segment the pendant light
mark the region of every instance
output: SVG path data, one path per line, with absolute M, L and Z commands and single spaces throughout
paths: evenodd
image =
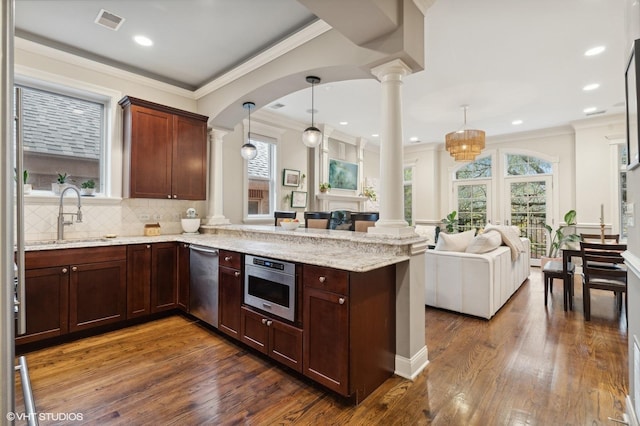
M 466 113 L 469 106 L 467 105 L 463 105 L 460 107 L 464 109 L 464 123 L 462 128 L 457 131 L 449 133 L 445 136 L 446 143 L 445 145 L 446 149 L 455 160 L 456 161 L 473 161 L 481 152 L 485 147 L 485 132 L 481 130 L 469 129 L 466 128 Z
M 307 76 L 306 81 L 312 85 L 311 89 L 312 97 L 311 109 L 312 119 L 311 126 L 304 130 L 302 137 L 302 140 L 305 145 L 310 148 L 315 148 L 321 143 L 322 137 L 321 131 L 316 127 L 314 125 L 314 85 L 319 83 L 321 81 L 319 77 L 313 76 Z
M 240 153 L 243 158 L 247 160 L 251 160 L 255 158 L 257 154 L 257 150 L 256 146 L 251 143 L 251 120 L 250 118 L 252 109 L 255 108 L 255 103 L 251 102 L 246 102 L 242 104 L 244 109 L 248 110 L 248 127 L 247 142 L 242 145 Z

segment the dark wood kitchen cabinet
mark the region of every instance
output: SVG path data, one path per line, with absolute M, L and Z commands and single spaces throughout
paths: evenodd
M 353 398 L 357 404 L 394 373 L 395 366 L 395 269 L 393 265 L 367 272 L 351 272 L 310 265 L 303 265 L 303 374 L 342 395 Z
M 178 251 L 176 243 L 172 242 L 164 243 L 140 244 L 127 246 L 127 318 L 133 318 L 148 315 L 152 313 L 176 308 L 178 304 Z
M 219 306 L 218 323 L 219 330 L 237 339 L 240 339 L 241 317 L 241 307 L 243 296 L 242 256 L 240 253 L 223 250 L 219 250 Z
M 126 313 L 126 248 L 122 246 L 75 249 L 50 250 L 27 252 L 25 258 L 26 323 L 27 333 L 16 337 L 16 344 L 23 344 L 124 320 Z
M 293 326 L 268 316 L 263 315 L 244 306 L 241 309 L 241 327 L 240 340 L 249 346 L 265 354 L 298 372 L 302 372 L 302 338 L 303 334 L 302 330 Z
M 196 200 L 206 200 L 207 128 L 208 117 L 131 97 L 125 97 L 119 103 L 123 109 L 123 121 L 125 152 L 124 170 L 125 184 L 125 196 L 133 198 L 154 198 Z

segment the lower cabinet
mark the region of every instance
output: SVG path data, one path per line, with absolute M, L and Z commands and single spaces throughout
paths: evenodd
M 359 403 L 394 373 L 395 366 L 395 269 L 393 265 L 367 272 L 351 272 L 310 265 L 303 265 L 303 374 L 330 389 Z
M 37 341 L 124 320 L 126 316 L 126 246 L 105 247 L 27 252 L 25 256 L 26 334 L 16 337 L 16 344 L 22 344 Z
M 240 338 L 241 316 L 241 306 L 243 298 L 243 279 L 241 267 L 241 262 L 242 256 L 240 253 L 221 250 L 219 252 L 219 305 L 218 326 L 219 330 L 239 340 Z
M 289 367 L 298 372 L 302 372 L 302 340 L 303 334 L 302 330 L 293 326 L 258 313 L 244 306 L 241 309 L 241 327 L 240 340 L 249 346 L 269 356 L 275 360 Z

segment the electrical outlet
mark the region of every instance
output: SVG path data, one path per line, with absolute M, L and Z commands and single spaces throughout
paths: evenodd
M 153 217 L 154 220 L 160 220 L 162 219 L 162 215 L 160 214 L 154 214 Z
M 139 217 L 140 220 L 142 221 L 146 221 L 150 220 L 150 215 L 148 214 L 141 214 Z

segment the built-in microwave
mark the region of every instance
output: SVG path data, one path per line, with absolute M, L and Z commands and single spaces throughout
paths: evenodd
M 295 321 L 296 295 L 295 264 L 283 261 L 249 255 L 245 255 L 245 273 L 244 300 L 245 304 L 293 322 Z

